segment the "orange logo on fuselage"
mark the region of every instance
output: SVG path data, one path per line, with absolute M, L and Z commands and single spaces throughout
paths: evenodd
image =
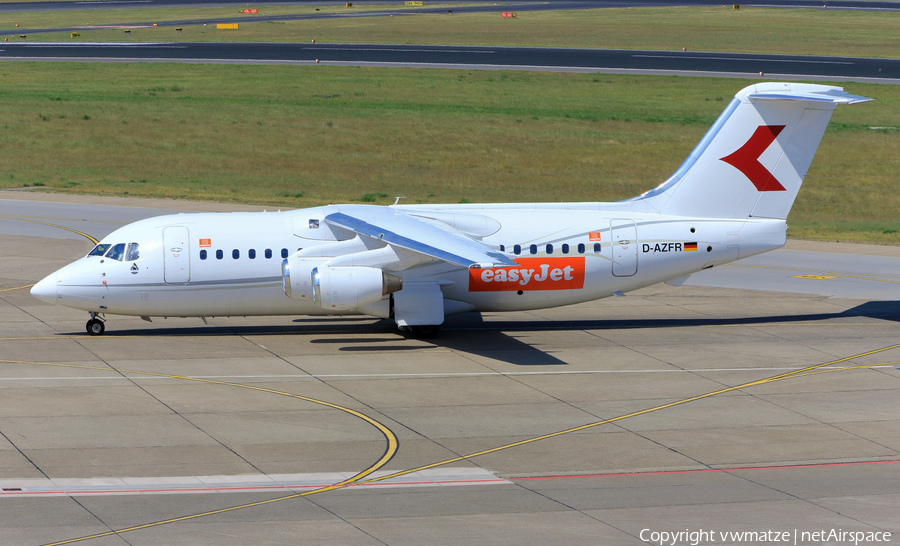
M 519 267 L 512 267 L 469 270 L 469 292 L 522 291 L 581 289 L 584 287 L 585 271 L 585 257 L 566 257 L 548 258 L 516 258 Z

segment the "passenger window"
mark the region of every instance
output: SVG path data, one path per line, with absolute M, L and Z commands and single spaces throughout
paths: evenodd
M 585 246 L 583 243 L 579 243 L 577 249 L 578 247 L 578 253 L 580 254 L 584 254 L 585 252 Z
M 240 253 L 238 249 L 233 249 L 232 254 L 233 259 L 237 260 L 238 259 L 240 258 Z
M 505 246 L 503 245 L 499 245 L 499 248 L 501 252 L 505 252 Z
M 530 249 L 529 249 L 531 254 L 537 254 L 537 245 L 533 244 L 531 246 L 530 244 Z
M 248 252 L 248 258 L 251 259 L 255 259 L 256 257 L 256 253 L 255 249 L 250 249 Z
M 271 249 L 266 249 L 264 253 L 266 259 L 271 259 L 273 254 Z
M 562 247 L 562 253 L 564 254 L 568 254 L 569 252 L 569 245 L 567 244 L 563 244 Z
M 125 253 L 126 246 L 123 242 L 112 247 L 105 255 L 107 258 L 119 261 L 122 261 Z
M 111 245 L 109 244 L 98 244 L 87 256 L 103 256 Z
M 202 260 L 206 260 L 208 255 L 207 251 L 205 250 L 201 250 L 200 253 L 200 259 Z
M 551 244 L 547 244 L 546 247 L 546 253 L 548 254 L 552 254 L 553 252 L 553 245 Z
M 288 256 L 288 250 L 287 248 L 283 248 L 281 251 L 281 257 L 283 258 L 287 258 Z
M 139 259 L 140 257 L 139 247 L 138 243 L 129 243 L 126 255 L 126 261 L 134 261 Z
M 596 253 L 600 253 L 601 251 L 601 244 L 599 243 L 595 243 L 594 246 L 594 252 Z
M 521 245 L 516 244 L 513 248 L 515 256 L 521 254 Z
M 222 250 L 220 249 L 218 250 L 216 250 L 216 257 L 218 260 L 222 260 L 224 256 L 224 254 Z

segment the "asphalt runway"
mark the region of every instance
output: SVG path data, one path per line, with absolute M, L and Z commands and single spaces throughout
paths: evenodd
M 247 64 L 320 64 L 342 66 L 399 66 L 432 68 L 545 70 L 591 72 L 611 71 L 662 74 L 756 76 L 762 71 L 766 78 L 841 79 L 890 83 L 900 81 L 900 59 L 887 59 L 729 53 L 503 47 L 388 45 L 364 44 L 236 43 L 76 43 L 35 43 L 3 43 L 0 49 L 0 61 L 165 62 L 185 62 Z
M 789 248 L 693 277 L 684 287 L 654 286 L 617 298 L 552 310 L 451 318 L 433 342 L 402 337 L 387 320 L 286 317 L 153 320 L 112 316 L 105 336 L 93 338 L 83 333 L 86 314 L 37 302 L 24 287 L 89 250 L 92 242 L 123 223 L 169 211 L 230 210 L 229 205 L 3 192 L 0 201 L 0 456 L 0 544 L 48 544 L 101 534 L 85 544 L 497 544 L 643 544 L 653 531 L 714 531 L 702 544 L 750 543 L 724 533 L 752 531 L 797 534 L 797 544 L 848 543 L 812 538 L 812 532 L 900 533 L 900 408 L 898 248 L 791 242 Z

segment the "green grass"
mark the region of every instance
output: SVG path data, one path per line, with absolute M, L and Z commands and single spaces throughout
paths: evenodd
M 897 30 L 900 26 L 900 13 L 817 9 L 805 10 L 746 8 L 733 11 L 729 5 L 721 7 L 683 7 L 522 12 L 516 20 L 500 19 L 501 5 L 495 13 L 418 15 L 398 17 L 371 17 L 253 23 L 253 16 L 248 15 L 238 30 L 217 30 L 214 25 L 184 26 L 180 35 L 171 27 L 133 29 L 127 38 L 122 29 L 82 30 L 76 41 L 259 41 L 372 43 L 459 44 L 675 50 L 804 54 L 900 58 Z M 66 12 L 34 12 L 4 15 L 0 29 L 12 29 L 15 22 L 22 28 L 58 28 L 64 26 L 114 24 L 238 16 L 236 8 L 190 8 L 163 10 L 101 10 Z M 258 8 L 269 15 L 313 12 L 313 7 L 279 6 Z M 30 34 L 28 40 L 69 41 L 69 33 Z M 365 8 L 328 7 L 322 10 L 343 12 Z
M 394 196 L 406 196 L 404 203 L 611 201 L 631 197 L 655 186 L 675 170 L 737 90 L 750 82 L 740 80 L 515 72 L 267 66 L 144 64 L 10 63 L 0 66 L 0 188 L 44 184 L 60 192 L 235 201 L 287 207 L 313 206 L 333 202 L 392 203 Z M 848 84 L 849 91 L 878 99 L 872 103 L 837 109 L 789 220 L 792 236 L 900 244 L 900 197 L 896 173 L 900 171 L 900 130 L 868 127 L 900 127 L 900 87 Z
M 22 28 L 37 29 L 95 25 L 146 24 L 198 19 L 235 18 L 244 17 L 248 23 L 261 15 L 278 15 L 344 13 L 360 10 L 357 8 L 346 8 L 342 6 L 320 6 L 318 13 L 315 6 L 259 6 L 255 4 L 251 6 L 164 8 L 118 8 L 114 5 L 107 9 L 44 11 L 4 13 L 0 22 L 0 29 Z M 252 7 L 259 10 L 259 14 L 241 14 L 241 8 Z M 371 6 L 363 9 L 367 11 L 376 11 L 388 8 L 390 6 Z

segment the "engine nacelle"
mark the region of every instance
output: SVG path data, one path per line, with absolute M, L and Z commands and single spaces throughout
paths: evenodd
M 366 267 L 337 267 L 319 266 L 311 270 L 311 280 L 313 287 L 315 303 L 322 309 L 338 311 L 355 309 L 360 306 L 381 300 L 383 296 L 402 289 L 402 279 L 394 275 L 389 274 L 378 268 Z
M 315 258 L 301 258 L 296 255 L 292 255 L 282 261 L 283 286 L 285 294 L 292 299 L 313 301 L 314 297 L 314 292 L 311 277 L 311 273 L 313 269 L 325 262 L 328 258 L 317 257 Z

